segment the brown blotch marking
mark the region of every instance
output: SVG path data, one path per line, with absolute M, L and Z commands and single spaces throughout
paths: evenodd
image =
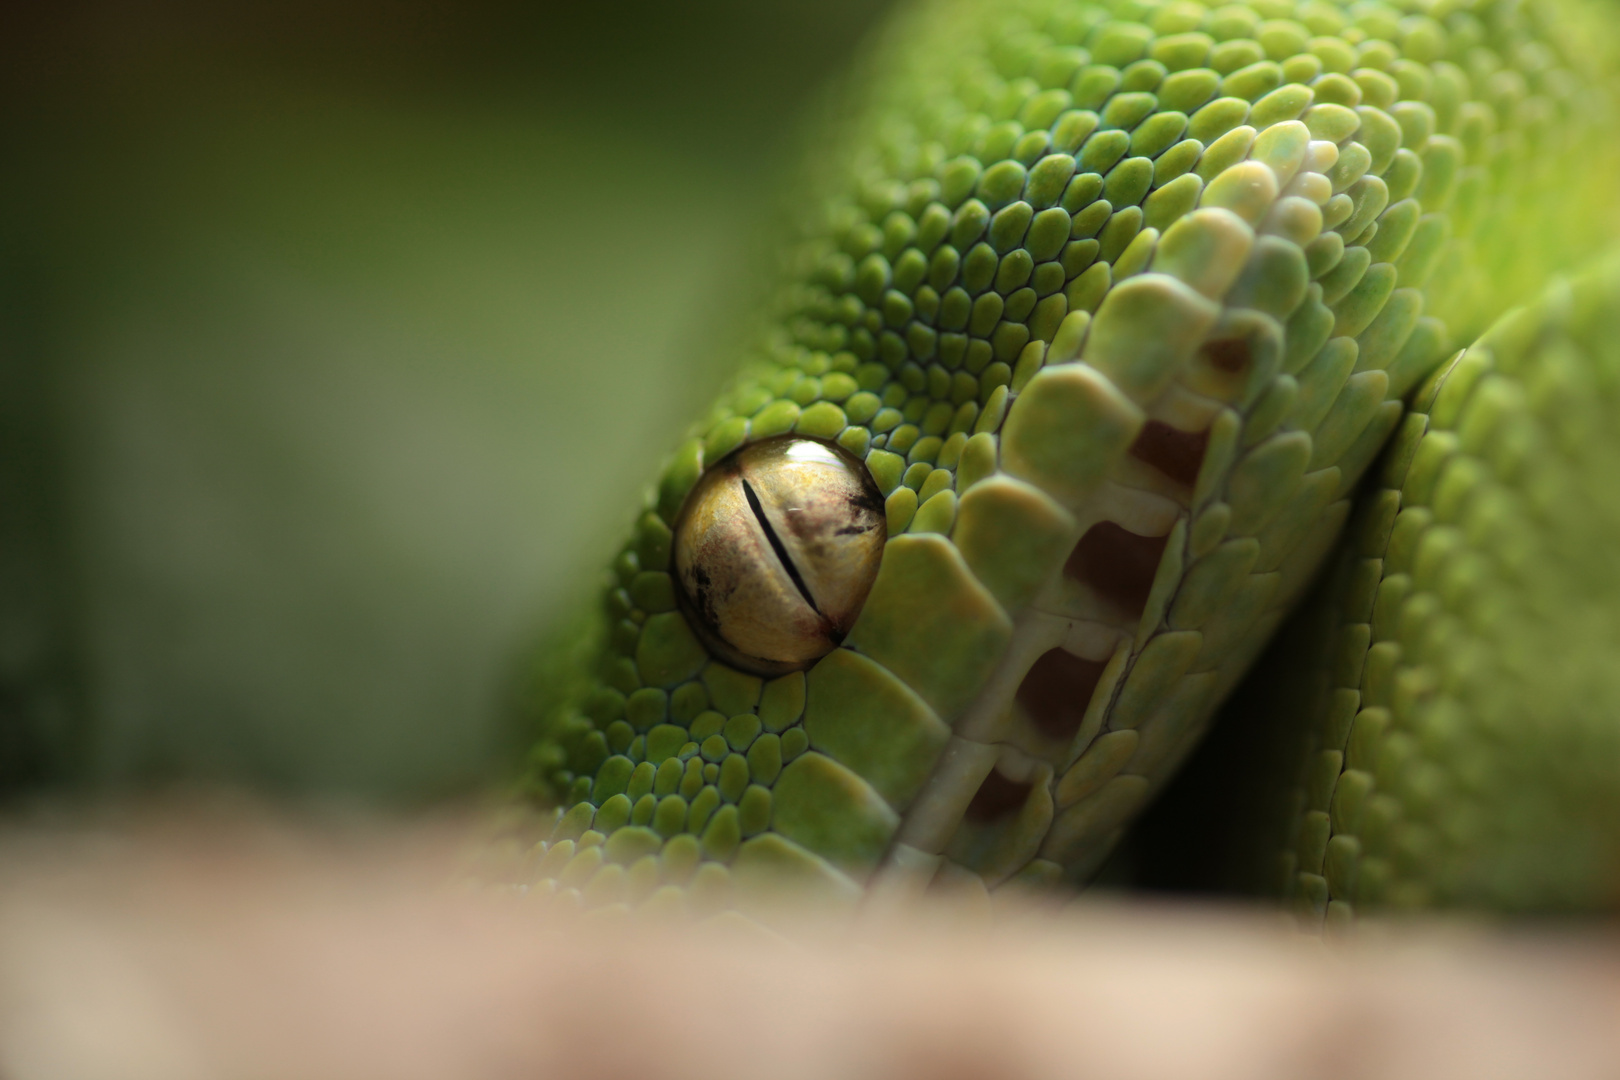
M 1093 661 L 1078 657 L 1060 648 L 1055 648 L 1042 655 L 1025 676 L 1016 694 L 1016 700 L 1041 733 L 1050 738 L 1068 740 L 1077 732 L 1106 665 L 1106 661 Z
M 1185 432 L 1159 420 L 1149 420 L 1129 450 L 1130 454 L 1177 482 L 1189 487 L 1195 484 L 1206 452 L 1209 436 L 1209 429 L 1198 432 Z
M 1214 369 L 1228 375 L 1238 375 L 1247 371 L 1252 361 L 1252 343 L 1246 338 L 1234 338 L 1208 341 L 1202 346 L 1200 351 Z
M 1033 787 L 1032 782 L 1019 782 L 1006 777 L 997 769 L 992 769 L 968 805 L 964 815 L 969 819 L 982 822 L 995 821 L 1021 809 Z
M 850 495 L 847 500 L 852 512 L 852 516 L 859 517 L 862 512 L 877 514 L 881 520 L 886 513 L 886 508 L 884 500 L 878 493 L 875 487 L 868 488 L 863 486 L 861 490 Z
M 1088 585 L 1101 596 L 1125 610 L 1139 615 L 1146 605 L 1157 569 L 1168 540 L 1168 536 L 1146 537 L 1135 534 L 1112 522 L 1104 521 L 1095 525 L 1083 536 L 1066 562 L 1064 572 L 1070 578 Z

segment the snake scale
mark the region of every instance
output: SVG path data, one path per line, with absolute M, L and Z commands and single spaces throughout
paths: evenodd
M 976 896 L 1083 886 L 1183 761 L 1241 679 L 1267 679 L 1277 729 L 1300 748 L 1284 770 L 1237 780 L 1289 792 L 1269 885 L 1311 927 L 1349 923 L 1361 912 L 1446 906 L 1538 911 L 1603 908 L 1620 894 L 1620 484 L 1620 304 L 1616 11 L 1610 6 L 1506 0 L 924 0 L 901 8 L 868 46 L 815 132 L 730 385 L 664 464 L 583 628 L 539 658 L 524 801 L 546 809 L 514 881 L 538 903 L 597 909 L 743 910 L 785 888 L 832 908 L 941 890 Z M 1255 661 L 1293 611 L 1287 645 Z

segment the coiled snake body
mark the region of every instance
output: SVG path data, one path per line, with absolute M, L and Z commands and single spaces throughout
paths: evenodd
M 1619 569 L 1620 262 L 1613 261 L 1620 170 L 1612 9 L 1486 0 L 1263 0 L 1215 7 L 1187 0 L 942 0 L 908 7 L 879 35 L 816 142 L 781 257 L 735 381 L 668 460 L 613 568 L 593 631 L 546 656 L 529 796 L 556 806 L 523 874 L 527 892 L 569 905 L 740 909 L 779 886 L 850 906 L 873 894 L 1084 884 L 1244 677 L 1274 680 L 1278 725 L 1305 747 L 1285 775 L 1245 779 L 1295 791 L 1277 885 L 1311 926 L 1382 907 L 1594 908 L 1614 901 L 1620 865 Z M 1303 601 L 1312 631 L 1250 675 L 1272 633 Z

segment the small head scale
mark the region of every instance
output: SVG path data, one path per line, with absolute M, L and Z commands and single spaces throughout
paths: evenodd
M 781 437 L 750 444 L 709 469 L 686 500 L 674 529 L 674 555 L 680 602 L 694 628 L 715 654 L 737 667 L 763 675 L 778 675 L 808 666 L 836 647 L 855 621 L 876 576 L 886 536 L 884 500 L 864 465 L 837 446 L 798 437 Z

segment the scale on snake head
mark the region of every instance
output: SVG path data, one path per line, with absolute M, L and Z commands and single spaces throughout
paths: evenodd
M 843 113 L 812 136 L 814 176 L 789 205 L 796 222 L 734 382 L 669 460 L 611 570 L 597 631 L 550 686 L 529 790 L 552 809 L 525 875 L 530 892 L 588 905 L 723 910 L 779 884 L 850 907 L 879 886 L 904 893 L 1082 886 L 1184 759 L 1323 565 L 1414 390 L 1509 305 L 1539 294 L 1554 270 L 1613 241 L 1614 90 L 1600 35 L 1579 33 L 1578 7 L 1256 1 L 1215 7 L 1188 2 L 1027 0 L 915 5 L 898 15 L 845 88 Z M 1320 858 L 1306 890 L 1318 915 L 1328 902 Z

